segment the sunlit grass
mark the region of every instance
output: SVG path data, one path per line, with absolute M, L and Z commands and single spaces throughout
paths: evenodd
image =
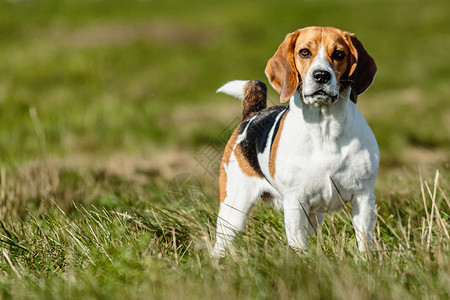
M 417 184 L 409 187 L 409 192 L 398 198 L 395 190 L 389 193 L 380 201 L 375 229 L 375 244 L 372 251 L 365 253 L 358 252 L 350 217 L 346 212 L 326 215 L 322 229 L 311 240 L 308 252 L 296 253 L 287 246 L 281 212 L 263 203 L 258 204 L 251 215 L 246 232 L 239 236 L 226 258 L 215 260 L 210 257 L 214 237 L 215 209 L 206 195 L 196 190 L 186 189 L 175 198 L 169 198 L 166 190 L 163 204 L 151 190 L 142 194 L 133 194 L 126 183 L 113 180 L 101 185 L 112 193 L 108 196 L 104 195 L 87 206 L 80 203 L 69 203 L 65 213 L 56 203 L 48 204 L 39 218 L 30 212 L 21 218 L 16 214 L 3 217 L 0 239 L 3 259 L 0 264 L 3 271 L 1 288 L 4 296 L 19 298 L 38 296 L 56 298 L 63 294 L 73 297 L 144 298 L 148 297 L 187 298 L 219 297 L 232 298 L 324 297 L 369 299 L 376 298 L 416 298 L 417 294 L 440 298 L 448 296 L 448 261 L 450 253 L 449 223 L 448 174 L 436 172 L 435 177 L 417 178 Z M 73 189 L 68 195 L 76 195 L 77 184 L 69 184 L 67 179 L 60 183 Z M 3 197 L 4 206 L 14 212 L 8 205 L 13 205 L 8 191 Z M 66 173 L 65 177 L 81 180 L 74 174 Z M 84 192 L 92 193 L 92 187 Z
M 56 1 L 2 1 L 0 5 L 0 298 L 28 299 L 95 298 L 139 299 L 296 298 L 375 299 L 448 298 L 450 291 L 449 199 L 450 117 L 449 95 L 450 65 L 447 54 L 449 46 L 449 1 L 318 1 L 250 2 L 234 0 L 225 3 L 205 1 L 77 1 Z M 212 159 L 205 170 L 198 161 L 207 149 L 217 160 L 227 140 L 222 136 L 240 115 L 240 102 L 214 93 L 224 82 L 235 79 L 266 79 L 263 70 L 287 32 L 309 25 L 329 25 L 355 32 L 378 64 L 378 73 L 371 88 L 358 98 L 358 106 L 376 135 L 381 151 L 381 166 L 376 186 L 377 214 L 374 249 L 366 254 L 358 252 L 351 221 L 346 212 L 326 215 L 323 226 L 304 253 L 295 253 L 286 244 L 282 212 L 262 203 L 255 206 L 245 233 L 241 234 L 225 259 L 211 260 L 209 253 L 214 241 L 218 196 L 216 164 Z M 269 87 L 270 104 L 278 104 L 278 95 Z M 178 181 L 188 178 L 188 189 L 177 190 Z

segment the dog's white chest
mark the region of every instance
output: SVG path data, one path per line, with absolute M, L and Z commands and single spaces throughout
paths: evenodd
M 286 159 L 291 158 L 290 163 L 280 163 L 280 168 L 281 174 L 275 178 L 275 184 L 277 188 L 283 195 L 290 194 L 294 194 L 298 196 L 299 200 L 309 205 L 312 212 L 327 212 L 336 211 L 342 208 L 343 204 L 339 194 L 347 201 L 351 200 L 353 191 L 352 187 L 356 187 L 358 185 L 350 166 L 348 164 L 348 158 L 346 153 L 325 150 L 319 151 L 316 150 L 310 153 L 299 151 L 294 157 L 293 153 L 286 153 Z
M 376 142 L 370 129 L 363 119 L 359 119 L 359 113 L 346 115 L 360 126 L 344 126 L 344 121 L 338 118 L 310 124 L 299 126 L 294 114 L 286 122 L 287 129 L 283 134 L 280 142 L 279 153 L 277 160 L 277 172 L 272 184 L 284 199 L 287 195 L 296 195 L 300 201 L 308 205 L 312 213 L 317 213 L 337 211 L 343 207 L 343 201 L 351 201 L 355 194 L 362 190 L 369 180 L 375 178 L 378 165 L 377 151 Z M 296 130 L 289 130 L 289 128 L 296 128 Z

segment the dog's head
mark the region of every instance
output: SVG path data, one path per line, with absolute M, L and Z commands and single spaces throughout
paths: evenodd
M 354 34 L 330 27 L 307 27 L 288 34 L 281 44 L 273 57 L 268 61 L 265 71 L 270 83 L 280 94 L 281 102 L 287 102 L 298 89 L 306 104 L 333 104 L 338 98 L 339 94 L 349 86 L 351 87 L 350 99 L 356 103 L 357 96 L 365 91 L 371 84 L 377 70 L 376 64 L 372 58 L 366 51 L 361 43 Z

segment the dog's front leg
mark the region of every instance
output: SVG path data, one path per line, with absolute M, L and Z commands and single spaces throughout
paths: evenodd
M 283 204 L 284 208 L 284 213 L 285 227 L 288 243 L 293 250 L 303 250 L 307 249 L 308 243 L 308 222 L 309 206 L 306 204 L 301 202 L 298 197 L 286 197 Z
M 352 202 L 352 207 L 353 223 L 356 235 L 359 250 L 362 252 L 369 249 L 372 244 L 373 240 L 373 234 L 375 218 L 375 194 L 371 191 L 356 197 Z

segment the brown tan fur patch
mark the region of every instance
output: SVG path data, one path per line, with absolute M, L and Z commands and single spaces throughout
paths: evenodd
M 221 162 L 219 170 L 219 182 L 220 202 L 224 201 L 226 197 L 227 175 L 225 169 L 225 165 L 228 165 L 232 153 L 234 148 L 234 154 L 238 163 L 239 167 L 244 174 L 251 177 L 255 177 L 262 178 L 263 176 L 256 171 L 250 164 L 243 154 L 240 146 L 235 147 L 239 131 L 239 126 L 234 132 L 230 138 L 225 148 L 223 156 Z
M 234 154 L 238 163 L 239 167 L 244 174 L 251 177 L 256 177 L 261 178 L 264 176 L 258 172 L 248 161 L 242 152 L 241 147 L 236 147 Z
M 304 59 L 297 55 L 295 55 L 296 68 L 302 80 L 305 78 L 306 74 L 315 58 L 319 53 L 319 49 L 322 45 L 326 54 L 328 60 L 335 74 L 337 82 L 340 82 L 348 76 L 350 67 L 351 53 L 346 37 L 346 33 L 338 29 L 329 27 L 311 27 L 309 28 L 300 30 L 300 35 L 295 44 L 294 53 L 299 53 L 301 49 L 307 49 L 311 52 L 311 57 Z M 339 60 L 333 59 L 333 54 L 336 49 L 345 53 L 345 59 Z
M 220 165 L 219 172 L 219 185 L 220 201 L 221 203 L 225 200 L 226 196 L 227 176 L 224 165 L 228 165 L 231 155 L 235 146 L 238 134 L 238 129 L 236 129 L 228 141 L 226 146 L 224 152 Z
M 323 46 L 329 61 L 335 73 L 337 81 L 341 84 L 341 88 L 345 88 L 348 84 L 352 84 L 352 91 L 351 100 L 356 103 L 356 96 L 364 91 L 369 87 L 376 72 L 376 66 L 374 61 L 367 53 L 357 38 L 352 34 L 336 28 L 328 27 L 313 27 L 315 26 L 301 29 L 287 35 L 272 58 L 268 62 L 265 71 L 268 78 L 273 87 L 280 93 L 280 98 L 281 102 L 288 101 L 295 91 L 300 87 L 309 69 L 311 64 L 319 52 L 319 48 Z M 333 53 L 337 50 L 345 53 L 345 59 L 339 60 L 333 59 Z M 310 55 L 304 59 L 298 54 L 301 49 L 309 50 Z
M 269 159 L 269 172 L 271 177 L 273 178 L 275 174 L 276 166 L 276 157 L 280 139 L 283 129 L 284 123 L 287 113 L 288 112 L 284 113 L 280 121 L 279 127 L 273 142 L 272 144 L 271 151 Z
M 265 84 L 261 81 L 253 80 L 255 81 L 250 81 L 245 85 L 244 94 L 245 100 L 244 98 L 243 104 L 242 115 L 242 119 L 245 120 L 252 114 L 256 112 L 259 112 L 266 108 L 266 99 L 267 89 Z

